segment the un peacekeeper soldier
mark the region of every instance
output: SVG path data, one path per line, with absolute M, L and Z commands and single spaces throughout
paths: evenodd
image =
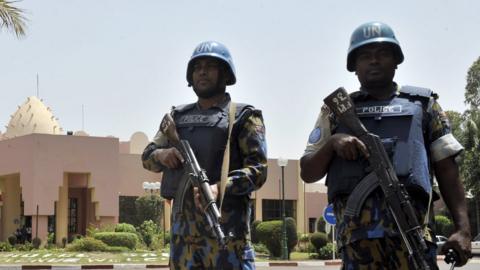
M 426 256 L 431 269 L 438 269 L 436 262 L 436 246 L 434 242 L 432 200 L 436 195 L 432 190 L 433 173 L 435 174 L 441 194 L 453 217 L 455 230 L 442 250 L 453 248 L 459 255 L 459 266 L 466 264 L 471 252 L 470 229 L 466 206 L 464 189 L 459 179 L 458 167 L 454 158 L 464 149 L 452 135 L 448 120 L 430 89 L 398 85 L 393 80 L 397 65 L 403 62 L 404 57 L 398 41 L 389 25 L 377 22 L 362 24 L 352 33 L 347 60 L 347 70 L 356 74 L 361 85 L 360 91 L 350 94 L 355 105 L 357 114 L 367 129 L 381 138 L 399 179 L 407 188 L 420 223 L 424 226 L 425 236 L 429 250 Z M 392 216 L 386 207 L 383 195 L 379 187 L 368 196 L 358 217 L 344 216 L 346 201 L 364 176 L 369 152 L 361 140 L 349 134 L 349 130 L 335 119 L 335 117 L 324 104 L 314 128 L 309 137 L 305 152 L 301 159 L 301 177 L 306 182 L 313 182 L 327 175 L 328 196 L 329 202 L 333 204 L 337 223 L 338 241 L 343 263 L 343 269 L 415 269 L 408 261 L 408 254 Z
M 221 212 L 222 218 L 221 223 L 223 231 L 229 236 L 226 249 L 221 249 L 208 225 L 207 221 L 199 208 L 198 191 L 191 189 L 185 196 L 183 212 L 172 214 L 171 243 L 170 250 L 170 269 L 254 269 L 254 253 L 250 240 L 251 193 L 261 187 L 266 180 L 267 164 L 265 130 L 261 111 L 250 105 L 237 103 L 230 139 L 230 165 Z M 218 195 L 219 191 L 217 186 L 221 173 L 222 161 L 228 137 L 230 95 L 226 91 L 226 86 L 235 84 L 236 80 L 235 70 L 230 53 L 224 45 L 213 41 L 208 41 L 200 44 L 196 47 L 188 64 L 186 78 L 198 98 L 197 102 L 175 107 L 172 112 L 180 139 L 188 140 L 200 165 L 207 172 L 213 195 Z M 168 144 L 164 134 L 160 130 L 151 144 L 146 147 L 142 156 L 143 165 L 146 169 L 156 172 L 163 172 L 161 191 L 162 196 L 168 199 L 173 199 L 173 208 L 179 202 L 174 197 L 178 183 L 183 175 L 182 164 L 183 159 L 179 151 Z

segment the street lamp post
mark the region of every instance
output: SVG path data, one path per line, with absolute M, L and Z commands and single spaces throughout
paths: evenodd
M 161 183 L 159 182 L 143 182 L 142 187 L 143 185 L 143 189 L 147 192 L 149 191 L 153 202 L 153 194 L 160 191 L 161 185 Z M 166 235 L 165 220 L 165 205 L 164 201 L 162 201 L 163 211 L 163 219 L 162 217 L 163 223 L 163 231 L 164 229 L 163 236 L 163 242 L 164 248 L 166 243 L 165 233 Z
M 286 226 L 285 205 L 285 190 L 284 169 L 285 167 L 288 163 L 288 159 L 286 159 L 279 157 L 277 161 L 278 166 L 282 167 L 281 168 L 281 176 L 282 196 L 282 228 L 282 259 L 284 260 L 288 260 L 288 250 L 287 237 Z

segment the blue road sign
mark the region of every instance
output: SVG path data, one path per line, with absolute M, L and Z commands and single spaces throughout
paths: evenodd
M 323 213 L 323 217 L 326 222 L 332 225 L 335 225 L 336 223 L 336 219 L 333 210 L 333 206 L 334 205 L 330 204 L 324 209 Z

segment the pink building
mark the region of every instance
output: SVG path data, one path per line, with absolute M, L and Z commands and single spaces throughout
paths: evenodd
M 31 229 L 32 237 L 38 236 L 45 243 L 48 232 L 55 232 L 57 243 L 74 234 L 85 234 L 87 227 L 91 224 L 117 223 L 120 217 L 119 200 L 120 196 L 141 196 L 146 193 L 142 188 L 142 183 L 160 181 L 162 174 L 155 174 L 143 169 L 140 159 L 141 153 L 149 141 L 147 136 L 140 132 L 133 133 L 129 142 L 120 142 L 118 138 L 88 136 L 83 130 L 66 136 L 50 110 L 37 97 L 29 97 L 12 116 L 5 133 L 1 134 L 0 151 L 0 240 L 5 240 L 23 225 Z M 319 218 L 326 203 L 326 195 L 320 186 L 312 190 L 311 185 L 304 185 L 300 178 L 298 160 L 290 160 L 285 169 L 285 194 L 287 215 L 296 218 L 298 231 L 306 232 L 313 219 Z M 279 194 L 281 171 L 275 160 L 269 160 L 269 173 L 267 182 L 263 188 L 255 193 L 255 219 L 259 220 L 279 218 Z M 169 216 L 169 206 L 165 212 Z M 165 222 L 169 227 L 169 218 Z

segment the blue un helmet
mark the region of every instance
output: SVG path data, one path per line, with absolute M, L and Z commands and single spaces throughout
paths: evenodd
M 193 66 L 194 60 L 200 57 L 212 57 L 218 59 L 226 64 L 227 67 L 230 74 L 230 79 L 226 83 L 227 85 L 231 85 L 235 84 L 236 80 L 235 69 L 230 52 L 228 50 L 224 45 L 218 42 L 214 41 L 208 41 L 200 43 L 193 52 L 188 64 L 186 77 L 189 85 L 192 85 L 192 78 Z
M 348 50 L 347 63 L 347 70 L 351 72 L 355 70 L 355 56 L 354 51 L 359 48 L 365 45 L 373 43 L 379 43 L 383 42 L 390 43 L 394 49 L 394 53 L 397 59 L 397 64 L 403 63 L 404 57 L 400 45 L 394 34 L 393 30 L 386 24 L 379 22 L 370 22 L 361 25 L 353 31 L 350 41 L 350 45 Z

